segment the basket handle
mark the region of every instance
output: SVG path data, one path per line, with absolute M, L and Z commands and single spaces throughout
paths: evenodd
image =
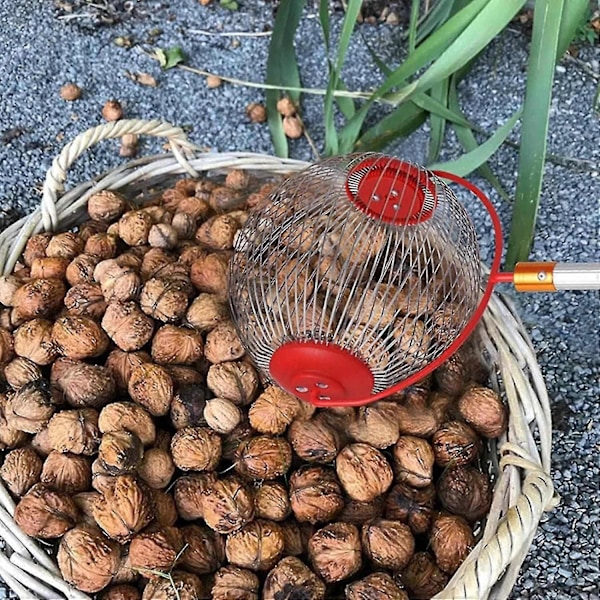
M 198 173 L 194 170 L 186 158 L 185 153 L 192 153 L 200 148 L 189 141 L 185 132 L 180 128 L 159 120 L 124 119 L 96 126 L 81 133 L 65 146 L 53 162 L 47 173 L 43 188 L 43 194 L 41 204 L 41 214 L 43 227 L 47 231 L 55 229 L 59 223 L 56 208 L 56 202 L 63 192 L 68 170 L 77 159 L 88 149 L 103 140 L 108 139 L 119 138 L 127 134 L 144 135 L 167 138 L 174 156 L 183 168 L 192 176 L 197 177 Z
M 491 589 L 498 581 L 503 572 L 520 553 L 524 559 L 524 549 L 528 550 L 543 512 L 554 508 L 558 502 L 550 476 L 542 470 L 541 466 L 529 459 L 523 449 L 514 444 L 508 443 L 503 445 L 500 469 L 504 476 L 508 475 L 506 471 L 512 467 L 525 470 L 526 474 L 521 493 L 514 505 L 510 507 L 500 523 L 496 532 L 491 538 L 482 540 L 478 547 L 471 552 L 476 557 L 472 560 L 467 559 L 455 574 L 448 586 L 438 595 L 434 596 L 431 600 L 468 600 L 476 598 L 487 598 Z

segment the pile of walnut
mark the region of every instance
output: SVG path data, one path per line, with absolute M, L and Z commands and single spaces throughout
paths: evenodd
M 242 171 L 232 171 L 226 179 L 182 180 L 151 204 L 138 208 L 114 192 L 101 192 L 89 198 L 89 220 L 73 232 L 32 236 L 13 275 L 0 278 L 0 443 L 5 450 L 0 475 L 18 502 L 14 519 L 27 535 L 56 543 L 57 561 L 64 580 L 105 600 L 168 598 L 261 599 L 386 599 L 429 598 L 442 589 L 475 544 L 474 529 L 490 508 L 491 484 L 480 455 L 486 440 L 504 433 L 508 419 L 500 397 L 480 383 L 486 378 L 470 350 L 463 350 L 426 381 L 403 394 L 359 409 L 316 410 L 275 387 L 264 387 L 240 343 L 227 309 L 227 272 L 234 236 L 253 208 L 264 203 L 274 184 L 255 181 Z

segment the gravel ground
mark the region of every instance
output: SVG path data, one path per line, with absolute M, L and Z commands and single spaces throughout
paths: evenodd
M 39 200 L 39 188 L 49 164 L 64 143 L 88 127 L 101 123 L 100 110 L 106 100 L 115 97 L 124 102 L 126 117 L 158 118 L 189 127 L 192 140 L 215 151 L 242 150 L 272 152 L 267 126 L 248 123 L 243 111 L 249 102 L 263 100 L 261 90 L 229 85 L 209 91 L 201 77 L 175 69 L 162 73 L 157 64 L 136 49 L 121 49 L 113 43 L 116 36 L 131 36 L 136 42 L 147 42 L 158 26 L 163 30 L 154 43 L 164 48 L 180 44 L 194 66 L 242 79 L 263 80 L 268 37 L 205 36 L 192 30 L 260 32 L 271 25 L 270 5 L 256 0 L 241 0 L 242 10 L 234 13 L 216 6 L 202 7 L 196 1 L 133 2 L 134 15 L 122 23 L 98 29 L 85 27 L 86 19 L 58 19 L 48 0 L 0 0 L 0 106 L 0 171 L 0 227 L 29 212 Z M 600 471 L 599 332 L 600 299 L 597 293 L 571 292 L 518 297 L 514 298 L 536 346 L 554 410 L 554 454 L 553 477 L 562 501 L 558 508 L 543 519 L 512 597 L 536 600 L 599 599 L 600 577 L 597 531 L 600 526 Z M 600 48 L 586 48 L 580 55 L 581 62 L 562 62 L 557 69 L 548 151 L 582 161 L 567 165 L 548 163 L 532 260 L 598 261 L 598 235 L 600 227 L 600 125 L 592 104 L 599 74 Z M 523 94 L 528 39 L 516 29 L 507 31 L 485 54 L 461 88 L 464 108 L 473 121 L 491 131 L 514 112 Z M 307 12 L 296 42 L 305 86 L 324 85 L 322 43 L 314 9 Z M 69 183 L 78 183 L 120 163 L 116 142 L 105 142 L 82 158 L 71 173 Z M 349 89 L 368 89 L 378 82 L 378 74 L 360 37 L 348 53 L 347 82 Z M 400 29 L 387 26 L 365 26 L 362 33 L 391 65 L 399 62 Z M 516 151 L 504 147 L 493 160 L 493 167 L 507 189 L 513 190 L 517 164 Z M 302 115 L 318 147 L 322 145 L 321 99 L 313 97 L 305 100 Z M 425 154 L 425 133 L 421 132 L 389 151 L 422 162 Z M 58 88 L 67 81 L 76 81 L 84 90 L 83 98 L 74 104 L 59 100 Z M 143 87 L 125 76 L 125 72 L 149 72 L 158 80 L 158 88 Z M 291 143 L 292 157 L 311 160 L 311 150 L 304 140 Z M 448 135 L 443 157 L 450 158 L 459 153 L 456 141 Z M 159 151 L 160 142 L 142 140 L 141 154 Z M 484 224 L 480 229 L 485 256 L 491 242 Z M 509 223 L 508 206 L 497 202 L 505 226 Z M 485 182 L 472 178 L 494 197 Z

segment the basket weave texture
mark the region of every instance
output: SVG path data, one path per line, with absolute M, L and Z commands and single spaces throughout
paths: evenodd
M 533 348 L 522 323 L 508 300 L 498 294 L 494 294 L 477 331 L 480 345 L 490 365 L 493 386 L 506 401 L 509 409 L 508 432 L 492 444 L 490 459 L 495 481 L 492 506 L 478 543 L 443 591 L 435 596 L 436 600 L 505 599 L 509 597 L 524 559 L 530 547 L 542 514 L 557 504 L 550 475 L 551 437 L 552 430 L 548 396 Z M 271 174 L 285 174 L 304 169 L 309 163 L 252 153 L 203 153 L 188 141 L 183 130 L 160 121 L 123 120 L 96 127 L 81 134 L 68 144 L 54 161 L 46 177 L 41 205 L 33 213 L 8 227 L 0 233 L 0 271 L 7 274 L 11 272 L 29 237 L 42 231 L 66 230 L 84 220 L 87 201 L 92 194 L 104 189 L 134 192 L 149 186 L 163 185 L 182 175 L 197 177 L 204 173 L 236 168 Z M 63 581 L 54 560 L 37 541 L 24 534 L 13 520 L 15 502 L 0 482 L 0 537 L 4 542 L 4 548 L 0 553 L 0 576 L 19 598 L 31 600 L 37 598 L 52 600 L 59 598 L 82 600 L 90 597 Z M 85 150 L 104 139 L 119 138 L 128 133 L 168 138 L 171 152 L 132 161 L 63 193 L 68 168 Z

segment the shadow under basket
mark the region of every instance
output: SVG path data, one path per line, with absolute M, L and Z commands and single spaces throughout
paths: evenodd
M 556 500 L 550 476 L 551 438 L 552 433 L 550 411 L 546 388 L 530 341 L 524 327 L 507 298 L 495 293 L 475 334 L 491 374 L 491 385 L 506 402 L 509 413 L 508 431 L 498 440 L 492 441 L 488 458 L 495 482 L 491 509 L 483 524 L 478 543 L 436 599 L 504 599 L 509 597 L 544 511 L 554 507 Z M 152 188 L 164 188 L 182 176 L 198 177 L 202 174 L 224 172 L 230 169 L 245 169 L 268 177 L 291 173 L 304 169 L 308 163 L 252 153 L 203 153 L 188 141 L 183 130 L 159 121 L 125 120 L 98 126 L 77 136 L 54 161 L 47 174 L 41 205 L 32 214 L 9 226 L 0 235 L 0 269 L 5 275 L 11 272 L 30 236 L 43 231 L 64 231 L 84 221 L 88 197 L 101 190 L 121 191 L 133 196 Z M 7 490 L 0 483 L 0 537 L 5 543 L 0 555 L 0 576 L 19 598 L 61 598 L 84 599 L 90 597 L 77 590 L 62 579 L 55 560 L 40 543 L 22 532 L 13 519 L 15 504 Z M 126 134 L 166 137 L 172 152 L 132 161 L 63 193 L 68 168 L 88 148 L 104 139 L 119 138 Z

